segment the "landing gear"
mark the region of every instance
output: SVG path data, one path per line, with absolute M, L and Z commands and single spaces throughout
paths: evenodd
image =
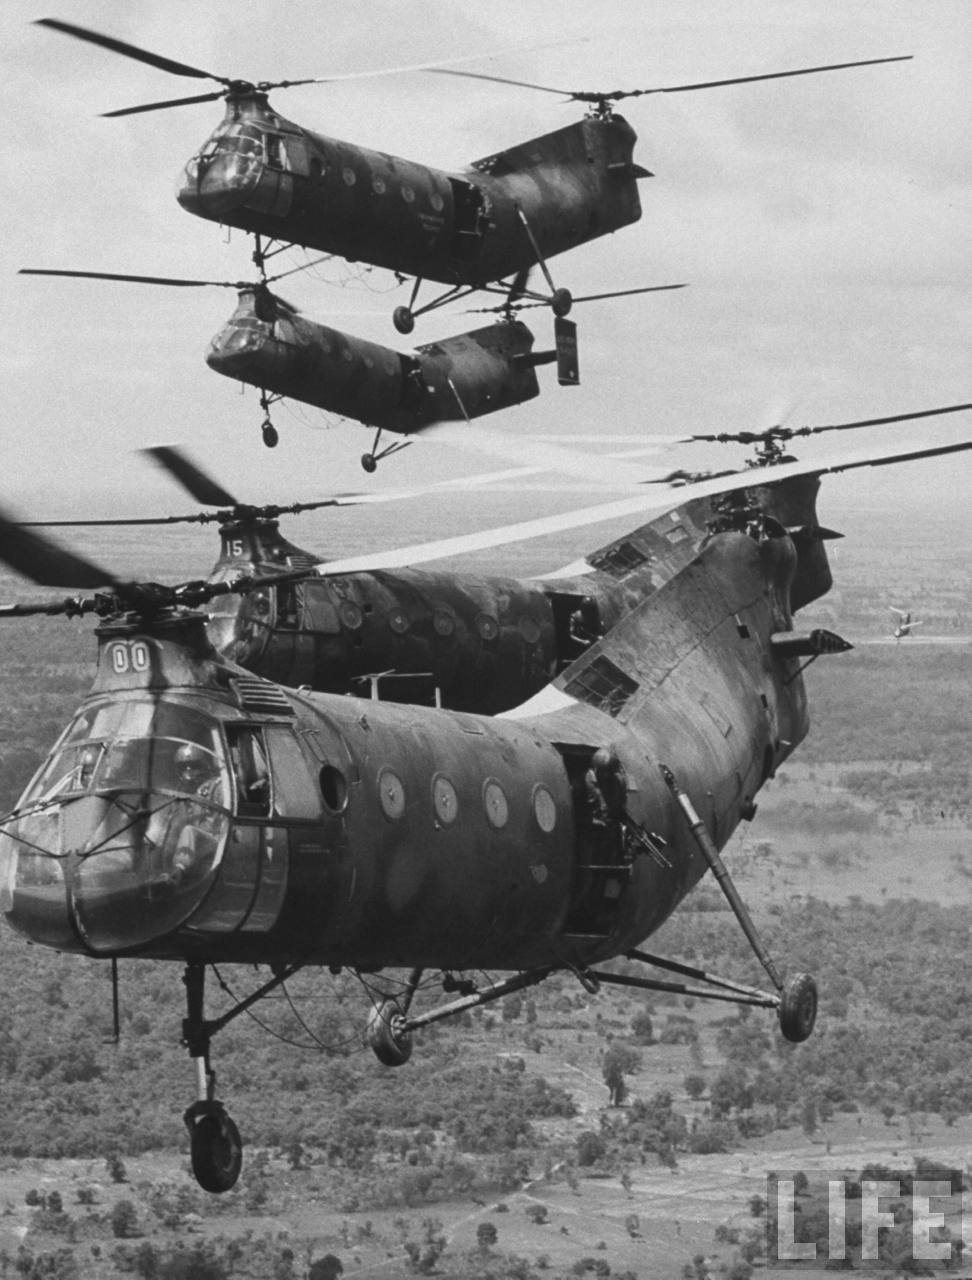
M 183 978 L 187 996 L 187 1015 L 183 1022 L 183 1038 L 196 1069 L 197 1098 L 183 1114 L 189 1135 L 191 1163 L 194 1176 L 203 1189 L 214 1194 L 223 1194 L 235 1186 L 242 1168 L 243 1145 L 238 1128 L 216 1095 L 216 1075 L 210 1064 L 210 1047 L 212 1036 L 235 1018 L 293 975 L 302 966 L 295 964 L 282 969 L 269 981 L 216 1020 L 207 1020 L 204 1016 L 205 965 L 197 961 L 187 964 Z
M 386 999 L 374 1007 L 369 1015 L 366 1032 L 367 1041 L 382 1064 L 391 1067 L 403 1065 L 409 1060 L 413 1048 L 412 1033 L 406 1026 L 405 1014 L 395 999 Z
M 198 1101 L 188 1108 L 184 1117 L 190 1136 L 191 1163 L 194 1176 L 202 1189 L 215 1194 L 221 1194 L 231 1189 L 237 1182 L 242 1166 L 242 1141 L 237 1127 L 220 1102 L 215 1101 Z
M 382 433 L 382 428 L 378 428 L 371 450 L 361 456 L 361 465 L 367 474 L 372 474 L 376 471 L 378 462 L 387 457 L 407 447 L 412 442 L 408 440 L 397 440 L 379 451 L 378 447 Z
M 415 325 L 414 315 L 410 307 L 402 305 L 398 305 L 393 312 L 393 323 L 396 330 L 403 335 L 407 335 L 413 332 Z
M 555 316 L 559 318 L 567 317 L 573 305 L 573 300 L 572 295 L 568 289 L 561 287 L 554 289 L 551 300 L 551 307 Z
M 782 992 L 778 1011 L 781 1030 L 784 1038 L 793 1043 L 801 1043 L 809 1037 L 813 1029 L 816 1016 L 818 997 L 816 982 L 811 975 L 804 973 L 793 974 L 785 983 Z
M 269 395 L 266 390 L 261 390 L 260 403 L 265 415 L 261 430 L 263 442 L 267 448 L 275 448 L 279 441 L 279 435 L 272 423 L 270 416 L 271 405 L 281 397 Z
M 762 942 L 717 848 L 688 796 L 680 787 L 671 771 L 664 764 L 661 769 L 664 779 L 688 823 L 696 843 L 739 923 L 754 953 L 771 980 L 778 994 L 768 998 L 777 1009 L 782 1033 L 787 1040 L 798 1043 L 807 1039 L 813 1031 L 817 1010 L 817 988 L 814 979 L 807 973 L 797 973 L 784 980 Z

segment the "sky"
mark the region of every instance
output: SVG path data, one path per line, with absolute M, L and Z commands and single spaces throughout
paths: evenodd
M 687 281 L 686 290 L 577 307 L 582 386 L 559 389 L 551 368 L 540 368 L 541 397 L 489 421 L 510 437 L 510 464 L 517 462 L 517 434 L 675 434 L 838 422 L 972 401 L 971 237 L 972 5 L 960 0 L 584 0 L 359 0 L 353 5 L 307 0 L 56 1 L 54 9 L 8 0 L 0 16 L 3 128 L 2 238 L 5 435 L 1 503 L 39 515 L 179 511 L 187 504 L 133 452 L 157 443 L 180 443 L 242 499 L 290 502 L 350 489 L 393 487 L 482 471 L 483 460 L 437 443 L 416 444 L 366 478 L 357 460 L 372 438 L 365 429 L 296 404 L 277 407 L 278 449 L 262 446 L 257 393 L 207 370 L 205 347 L 234 309 L 231 290 L 178 290 L 17 276 L 23 265 L 233 280 L 252 277 L 248 236 L 189 216 L 174 201 L 179 172 L 223 116 L 219 102 L 118 119 L 98 113 L 207 88 L 35 26 L 35 17 L 56 16 L 216 73 L 257 80 L 336 75 L 492 53 L 466 68 L 567 89 L 636 88 L 907 53 L 913 61 L 766 83 L 630 100 L 620 108 L 639 136 L 635 158 L 656 176 L 641 183 L 642 221 L 551 262 L 554 278 L 576 294 Z M 557 96 L 491 83 L 410 72 L 275 91 L 270 100 L 283 115 L 322 133 L 455 171 L 491 152 L 571 123 L 581 111 Z M 281 292 L 314 319 L 401 349 L 483 324 L 482 316 L 440 311 L 421 318 L 410 341 L 395 333 L 389 313 L 408 294 L 388 274 L 336 261 L 288 280 Z M 960 506 L 972 484 L 972 457 L 835 479 L 843 500 L 889 507 L 902 500 Z M 847 445 L 972 437 L 972 414 L 801 443 L 800 456 L 830 455 Z M 709 446 L 658 454 L 653 465 L 741 466 L 741 447 Z M 541 347 L 549 343 L 550 316 L 525 312 Z M 305 260 L 299 249 L 279 258 L 279 270 Z

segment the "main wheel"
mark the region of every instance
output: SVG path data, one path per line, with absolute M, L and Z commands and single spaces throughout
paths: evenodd
M 411 1032 L 404 1029 L 404 1016 L 397 1002 L 393 1000 L 386 1000 L 373 1008 L 369 1016 L 366 1031 L 367 1041 L 380 1061 L 387 1066 L 399 1066 L 407 1062 L 411 1055 L 413 1046 Z
M 401 305 L 395 308 L 393 312 L 393 323 L 397 331 L 401 334 L 405 335 L 409 334 L 414 330 L 415 324 L 414 317 L 409 307 Z
M 554 315 L 558 317 L 566 317 L 572 308 L 573 303 L 573 299 L 569 290 L 565 288 L 558 288 L 554 290 L 551 301 L 551 305 Z
M 818 1000 L 817 986 L 812 976 L 805 973 L 798 973 L 791 976 L 784 985 L 779 1008 L 779 1017 L 782 1034 L 789 1041 L 799 1043 L 806 1040 L 812 1032 L 815 1022 Z
M 242 1165 L 242 1141 L 236 1125 L 220 1104 L 203 1103 L 195 1116 L 191 1107 L 187 1115 L 186 1120 L 190 1133 L 191 1163 L 194 1176 L 201 1187 L 208 1192 L 218 1194 L 228 1191 L 234 1187 L 239 1177 Z
M 277 431 L 271 424 L 267 423 L 262 427 L 262 434 L 263 442 L 267 448 L 273 448 L 277 446 L 279 439 L 279 435 Z
M 364 453 L 361 458 L 361 467 L 369 474 L 375 473 L 377 466 L 377 461 L 373 453 Z

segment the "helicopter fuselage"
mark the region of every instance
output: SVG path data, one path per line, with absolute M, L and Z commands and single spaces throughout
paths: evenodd
M 63 951 L 210 961 L 513 969 L 588 963 L 630 948 L 656 929 L 704 872 L 706 864 L 661 773 L 666 766 L 694 801 L 718 847 L 753 809 L 753 796 L 807 731 L 805 696 L 797 662 L 773 644 L 790 627 L 788 593 L 796 559 L 792 540 L 777 526 L 717 533 L 685 567 L 527 703 L 501 718 L 292 691 L 255 677 L 218 656 L 206 637 L 202 615 L 176 612 L 149 623 L 121 616 L 99 627 L 99 667 L 95 686 L 0 833 L 0 906 L 15 929 Z M 624 786 L 623 812 L 606 815 L 591 799 L 590 765 L 601 748 Z M 182 779 L 178 762 L 191 756 L 204 771 L 204 785 Z
M 409 434 L 435 422 L 476 418 L 534 398 L 540 393 L 534 364 L 554 359 L 555 353 L 533 356 L 533 333 L 520 321 L 503 321 L 419 347 L 414 353 L 404 353 L 314 322 L 267 298 L 260 290 L 242 290 L 236 311 L 211 344 L 206 363 L 217 372 L 257 387 L 356 420 L 368 426 Z
M 228 96 L 225 119 L 184 171 L 178 193 L 179 204 L 193 214 L 264 236 L 449 285 L 482 286 L 534 266 L 538 251 L 546 259 L 637 221 L 641 213 L 636 180 L 646 173 L 632 161 L 635 133 L 622 116 L 591 117 L 478 161 L 466 171 L 454 174 L 316 134 L 282 118 L 269 105 L 266 94 L 254 89 Z

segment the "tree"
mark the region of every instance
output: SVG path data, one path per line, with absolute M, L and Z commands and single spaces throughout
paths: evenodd
M 627 1094 L 627 1088 L 624 1076 L 637 1070 L 641 1063 L 640 1055 L 628 1045 L 615 1039 L 605 1052 L 602 1064 L 602 1074 L 609 1091 L 611 1106 L 620 1106 Z
M 633 1017 L 630 1024 L 633 1038 L 638 1044 L 649 1044 L 653 1042 L 654 1038 L 652 1018 L 648 1010 L 642 1007 Z
M 498 1236 L 498 1232 L 494 1223 L 490 1221 L 482 1221 L 478 1224 L 476 1233 L 477 1239 L 477 1244 L 481 1252 L 486 1253 L 497 1244 Z
M 683 1081 L 683 1086 L 689 1097 L 693 1100 L 698 1100 L 704 1092 L 706 1087 L 706 1081 L 704 1076 L 696 1073 L 691 1073 L 686 1075 Z
M 336 1280 L 343 1272 L 343 1265 L 337 1256 L 329 1253 L 323 1257 L 314 1261 L 309 1268 L 307 1280 Z
M 117 1238 L 130 1238 L 138 1234 L 137 1211 L 132 1201 L 124 1199 L 117 1201 L 111 1212 L 110 1218 L 113 1235 Z
M 577 1162 L 580 1167 L 589 1167 L 595 1164 L 606 1153 L 606 1147 L 602 1138 L 595 1132 L 588 1130 L 577 1136 Z

